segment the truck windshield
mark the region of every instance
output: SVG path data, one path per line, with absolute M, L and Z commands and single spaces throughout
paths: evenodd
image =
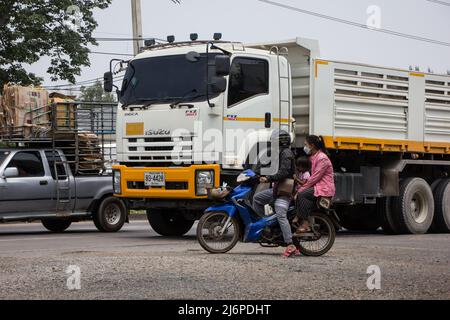
M 191 101 L 202 101 L 206 100 L 206 54 L 201 54 L 198 61 L 192 62 L 186 59 L 186 55 L 178 55 L 139 59 L 132 61 L 129 65 L 122 84 L 120 101 L 123 105 L 155 103 L 169 103 L 184 99 Z M 215 72 L 214 66 L 210 66 L 209 73 L 210 78 Z M 215 54 L 210 54 L 210 61 L 214 61 Z

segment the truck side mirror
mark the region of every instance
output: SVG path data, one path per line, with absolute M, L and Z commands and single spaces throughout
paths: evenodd
M 219 76 L 228 76 L 230 73 L 230 68 L 231 70 L 230 63 L 230 57 L 226 55 L 217 55 L 215 58 L 215 63 L 216 75 Z
M 6 178 L 11 178 L 18 177 L 19 175 L 19 173 L 18 168 L 14 167 L 9 167 L 10 168 L 6 168 L 4 171 L 3 177 Z
M 226 91 L 227 87 L 227 82 L 225 78 L 223 77 L 214 77 L 210 85 L 211 85 L 211 91 L 214 93 L 222 93 Z
M 113 76 L 112 72 L 109 71 L 104 73 L 104 91 L 110 93 L 108 92 L 112 92 L 113 88 Z

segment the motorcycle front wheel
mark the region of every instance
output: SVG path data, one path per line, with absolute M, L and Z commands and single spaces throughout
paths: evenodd
M 197 239 L 202 248 L 211 253 L 216 254 L 222 254 L 228 252 L 236 245 L 240 238 L 238 221 L 233 217 L 229 217 L 229 215 L 223 212 L 209 212 L 204 214 L 199 221 L 197 228 Z
M 294 239 L 295 244 L 299 247 L 302 254 L 306 256 L 321 256 L 327 253 L 332 247 L 335 241 L 336 233 L 335 229 L 334 224 L 330 217 L 324 213 L 316 212 L 311 215 L 311 225 L 314 236 L 307 236 Z

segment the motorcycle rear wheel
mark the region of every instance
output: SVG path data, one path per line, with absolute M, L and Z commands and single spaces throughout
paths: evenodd
M 239 240 L 240 236 L 240 230 L 238 222 L 234 217 L 230 218 L 225 212 L 208 212 L 202 216 L 197 225 L 197 239 L 202 248 L 211 253 L 216 254 L 223 254 L 233 249 Z M 226 224 L 225 231 L 222 235 L 220 232 Z
M 312 256 L 316 257 L 321 256 L 325 254 L 331 249 L 334 244 L 336 235 L 336 231 L 333 222 L 330 217 L 325 214 L 320 212 L 316 212 L 311 215 L 311 218 L 314 222 L 313 227 L 314 233 L 321 235 L 315 240 L 307 240 L 299 238 L 294 238 L 294 243 L 299 247 L 302 254 L 306 256 Z

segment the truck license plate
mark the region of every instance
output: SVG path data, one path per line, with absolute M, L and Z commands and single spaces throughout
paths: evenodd
M 165 177 L 164 172 L 145 172 L 145 186 L 152 187 L 164 187 L 165 185 Z

